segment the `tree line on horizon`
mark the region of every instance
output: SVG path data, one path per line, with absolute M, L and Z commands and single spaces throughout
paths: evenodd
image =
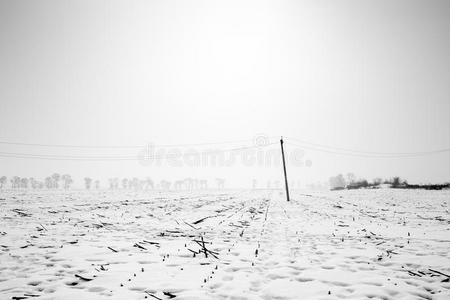
M 389 179 L 375 178 L 370 182 L 365 179 L 357 179 L 353 173 L 347 173 L 345 177 L 341 174 L 329 178 L 329 184 L 331 190 L 342 190 L 346 189 L 348 190 L 364 188 L 379 188 L 383 184 L 387 185 L 392 188 L 403 189 L 418 189 L 439 190 L 443 189 L 450 188 L 450 183 L 438 184 L 409 184 L 408 181 L 397 176 Z
M 164 179 L 156 183 L 149 177 L 142 179 L 136 177 L 130 178 L 122 178 L 114 177 L 107 180 L 107 188 L 110 190 L 135 190 L 172 189 L 179 190 L 208 189 L 208 180 L 188 177 L 180 180 L 177 180 L 172 182 Z M 11 189 L 56 189 L 62 189 L 66 190 L 70 189 L 74 181 L 69 173 L 61 175 L 58 173 L 54 173 L 51 175 L 46 177 L 42 180 L 39 180 L 33 177 L 24 177 L 14 176 L 9 179 Z M 84 188 L 87 190 L 97 190 L 101 188 L 101 184 L 100 180 L 89 177 L 83 177 Z M 225 185 L 225 178 L 216 178 L 215 180 L 217 189 L 223 189 Z M 5 175 L 0 178 L 0 189 L 7 188 L 8 179 Z
M 61 175 L 58 173 L 54 173 L 51 175 L 46 177 L 42 180 L 39 180 L 33 177 L 25 177 L 13 176 L 10 180 L 10 185 L 12 189 L 26 189 L 30 188 L 35 189 L 43 189 L 44 187 L 48 189 L 59 189 L 60 187 L 64 189 L 69 189 L 73 181 L 72 177 L 68 174 Z M 5 175 L 0 178 L 0 190 L 7 186 L 8 179 Z

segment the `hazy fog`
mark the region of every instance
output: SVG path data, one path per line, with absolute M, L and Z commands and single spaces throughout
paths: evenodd
M 397 153 L 430 151 L 450 147 L 450 58 L 450 1 L 59 1 L 53 1 L 0 1 L 0 141 L 62 145 L 101 145 L 144 146 L 148 143 L 161 144 L 191 144 L 249 139 L 250 146 L 255 135 L 278 136 L 282 135 L 338 148 L 346 148 L 368 152 L 393 152 Z M 118 161 L 85 161 L 0 157 L 0 175 L 45 176 L 52 172 L 69 173 L 76 179 L 86 175 L 101 179 L 113 176 L 148 176 L 173 180 L 188 176 L 206 178 L 225 177 L 229 183 L 250 186 L 253 177 L 261 181 L 281 179 L 281 168 L 236 163 L 220 167 L 143 166 L 134 160 Z M 305 149 L 303 160 L 312 162 L 311 166 L 287 166 L 292 179 L 308 182 L 323 180 L 340 172 L 353 172 L 368 179 L 398 175 L 417 182 L 441 182 L 450 180 L 450 153 L 388 158 L 344 155 Z M 0 144 L 0 152 L 42 155 L 89 156 L 135 156 L 139 149 L 41 147 Z M 212 148 L 227 149 L 235 145 L 221 144 Z M 295 147 L 286 144 L 287 151 Z

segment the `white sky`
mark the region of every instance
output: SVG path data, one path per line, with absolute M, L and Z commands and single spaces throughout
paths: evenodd
M 378 152 L 416 152 L 450 147 L 450 1 L 442 1 L 53 1 L 8 1 L 0 0 L 0 141 L 53 144 L 88 145 L 142 145 L 146 143 L 177 144 L 249 139 L 261 133 L 271 136 L 284 135 L 331 146 Z M 51 172 L 72 173 L 75 177 L 142 176 L 176 179 L 188 176 L 223 177 L 236 184 L 250 185 L 251 179 L 281 179 L 281 169 L 246 167 L 239 164 L 226 168 L 146 168 L 134 162 L 82 162 L 0 158 L 1 174 L 42 177 Z M 305 182 L 325 180 L 331 175 L 351 171 L 365 178 L 403 176 L 414 182 L 450 182 L 450 153 L 411 158 L 391 159 L 350 157 L 306 150 L 305 158 L 312 160 L 311 168 L 289 168 L 291 178 Z M 93 151 L 0 145 L 0 152 L 41 153 L 67 155 L 105 155 L 105 150 Z M 134 154 L 133 150 L 124 150 L 118 154 Z

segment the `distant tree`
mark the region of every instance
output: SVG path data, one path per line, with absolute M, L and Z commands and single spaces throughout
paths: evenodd
M 0 189 L 4 189 L 3 188 L 7 181 L 7 177 L 6 176 L 2 176 L 1 178 L 0 176 Z
M 59 186 L 60 174 L 56 173 L 53 173 L 51 177 L 53 181 L 53 187 L 57 189 L 59 188 Z
M 98 190 L 100 187 L 100 181 L 99 180 L 95 180 L 94 185 L 95 185 L 95 189 Z
M 334 177 L 331 177 L 329 180 L 330 187 L 332 190 L 337 189 L 341 189 L 345 188 L 346 184 L 344 177 L 342 174 L 340 174 Z
M 354 173 L 347 173 L 347 184 L 351 184 L 355 182 L 356 181 L 356 177 Z
M 28 178 L 21 178 L 20 181 L 20 187 L 24 189 L 27 189 L 28 187 Z
M 401 181 L 400 177 L 394 177 L 392 180 L 391 187 L 394 187 L 395 188 L 400 186 L 401 182 Z
M 176 180 L 173 185 L 173 188 L 176 190 L 182 190 L 183 188 L 184 183 L 183 180 Z
M 160 183 L 161 190 L 162 189 L 166 190 L 170 189 L 171 183 L 171 182 L 165 180 L 161 180 Z
M 154 189 L 154 184 L 153 180 L 149 177 L 148 176 L 145 180 L 145 186 L 146 190 L 150 189 Z
M 127 178 L 123 178 L 122 181 L 122 187 L 123 189 L 127 189 L 128 185 L 128 179 Z
M 113 178 L 109 178 L 108 181 L 109 185 L 109 189 L 111 190 L 114 189 L 114 185 Z
M 408 186 L 408 184 L 407 180 L 403 180 L 399 177 L 394 177 L 391 181 L 391 187 L 394 188 L 400 187 L 404 187 Z
M 207 189 L 208 187 L 208 181 L 206 180 L 199 180 L 199 188 L 202 189 Z
M 109 178 L 108 181 L 109 185 L 109 189 L 114 190 L 114 189 L 118 189 L 119 187 L 119 178 L 115 177 L 113 178 Z
M 66 190 L 70 188 L 70 186 L 73 182 L 73 180 L 69 174 L 65 174 L 61 176 L 61 178 L 63 181 L 63 186 L 65 190 L 66 188 Z
M 185 189 L 190 190 L 194 189 L 194 179 L 189 177 L 183 180 L 184 182 Z
M 92 178 L 86 177 L 84 179 L 85 183 L 85 186 L 86 190 L 90 190 L 92 182 Z
M 53 188 L 54 184 L 53 183 L 53 179 L 50 177 L 46 177 L 45 180 L 45 186 L 48 190 L 49 189 Z
M 11 186 L 13 189 L 16 188 L 20 188 L 21 182 L 21 181 L 20 177 L 16 176 L 15 176 L 10 180 L 11 182 Z
M 219 189 L 223 189 L 225 184 L 225 179 L 223 178 L 216 178 L 217 188 Z
M 37 187 L 37 182 L 34 177 L 30 177 L 29 179 L 29 183 L 30 183 L 32 189 L 36 189 Z
M 139 183 L 139 179 L 135 177 L 130 181 L 131 185 L 131 189 L 132 188 L 136 190 L 138 190 L 140 185 Z
M 376 178 L 374 179 L 373 180 L 373 185 L 377 186 L 381 184 L 383 182 L 382 178 Z

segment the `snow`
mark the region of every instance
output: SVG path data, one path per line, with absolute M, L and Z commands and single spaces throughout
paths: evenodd
M 291 191 L 292 202 L 286 202 L 280 191 L 249 190 L 169 192 L 91 191 L 2 191 L 0 195 L 0 299 L 29 299 L 37 296 L 42 299 L 171 299 L 253 299 L 450 299 L 450 260 L 449 191 L 434 191 L 381 189 L 327 192 Z

